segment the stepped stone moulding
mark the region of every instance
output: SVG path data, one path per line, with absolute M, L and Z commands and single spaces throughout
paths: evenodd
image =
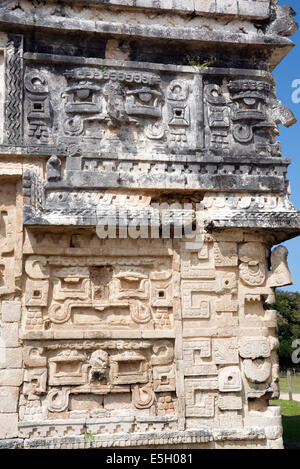
M 277 99 L 272 71 L 294 45 L 289 37 L 296 32 L 295 13 L 289 6 L 279 7 L 276 0 L 135 0 L 89 0 L 37 2 L 8 0 L 0 2 L 0 387 L 0 448 L 166 447 L 183 448 L 283 448 L 280 408 L 268 405 L 270 399 L 279 397 L 278 341 L 275 334 L 274 288 L 292 284 L 284 241 L 300 234 L 300 215 L 290 202 L 287 172 L 290 160 L 283 155 L 277 138 L 280 124 L 289 127 L 296 122 L 294 114 Z M 93 442 L 84 439 L 85 432 L 93 434 Z

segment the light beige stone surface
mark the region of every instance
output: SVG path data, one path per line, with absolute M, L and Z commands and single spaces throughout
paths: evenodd
M 99 256 L 91 257 L 82 247 L 63 257 L 53 255 L 53 247 L 61 235 L 42 233 L 37 244 L 37 231 L 31 232 L 30 253 L 25 255 L 25 285 L 23 308 L 22 336 L 27 338 L 24 356 L 26 370 L 22 395 L 22 422 L 35 422 L 50 419 L 64 419 L 101 417 L 107 420 L 107 431 L 111 431 L 111 419 L 118 414 L 144 421 L 151 419 L 160 428 L 159 419 L 173 417 L 175 428 L 180 417 L 186 420 L 186 428 L 242 428 L 245 422 L 257 426 L 275 424 L 273 414 L 268 415 L 268 399 L 278 392 L 278 376 L 276 369 L 278 345 L 273 337 L 273 323 L 269 329 L 269 312 L 262 309 L 263 298 L 271 293 L 268 280 L 272 274 L 267 267 L 268 245 L 261 242 L 245 242 L 222 241 L 206 242 L 200 252 L 186 251 L 184 241 L 179 242 L 181 263 L 174 264 L 175 251 L 170 247 L 163 256 L 155 257 L 155 251 L 148 248 L 147 241 L 140 242 L 140 247 L 124 256 L 128 241 L 119 242 L 112 240 L 101 241 L 95 237 L 90 242 Z M 181 284 L 182 311 L 180 307 L 176 314 L 182 317 L 179 330 L 174 317 L 174 294 L 178 280 Z M 255 410 L 247 406 L 247 399 L 259 399 L 266 416 L 255 417 Z M 77 235 L 78 246 L 85 246 L 86 234 Z M 290 273 L 285 269 L 280 279 L 282 283 L 290 280 Z M 181 327 L 186 338 L 179 347 Z M 278 434 L 270 428 L 268 438 Z M 179 276 L 171 268 L 177 265 Z M 253 311 L 245 306 L 249 304 L 255 306 Z M 82 342 L 83 333 L 90 340 Z M 144 423 L 143 428 L 148 431 L 148 424 Z M 191 271 L 192 280 L 186 280 Z M 63 234 L 67 238 L 73 234 Z
M 19 302 L 8 302 L 3 301 L 2 306 L 2 321 L 5 322 L 11 323 L 12 322 L 17 322 L 21 320 L 21 303 Z
M 24 370 L 22 369 L 8 369 L 4 370 L 0 370 L 0 386 L 11 386 L 20 387 L 23 382 Z
M 0 416 L 0 437 L 4 439 L 9 438 L 15 438 L 19 435 L 18 428 L 18 414 L 16 413 L 2 413 L 1 411 Z
M 17 387 L 0 386 L 0 411 L 3 413 L 16 413 L 17 411 L 17 399 L 19 391 L 19 388 Z

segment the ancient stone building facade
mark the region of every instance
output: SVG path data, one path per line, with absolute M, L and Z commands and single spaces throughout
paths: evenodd
M 296 119 L 277 99 L 272 71 L 294 45 L 288 37 L 297 30 L 290 7 L 279 7 L 276 0 L 85 0 L 65 1 L 5 0 L 0 2 L 0 231 L 0 447 L 76 448 L 91 445 L 98 447 L 257 448 L 282 448 L 280 408 L 269 406 L 269 399 L 278 397 L 278 341 L 275 334 L 274 287 L 291 284 L 286 248 L 278 244 L 300 233 L 300 217 L 289 200 L 287 173 L 289 159 L 282 157 L 277 125 L 291 126 Z M 93 442 L 84 437 L 93 434 Z

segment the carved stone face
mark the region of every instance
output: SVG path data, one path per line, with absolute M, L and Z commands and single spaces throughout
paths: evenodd
M 259 286 L 263 284 L 265 280 L 266 276 L 266 263 L 265 248 L 260 243 L 256 243 L 246 243 L 240 248 L 239 257 L 242 263 L 240 265 L 240 274 L 241 278 L 245 284 L 252 286 Z
M 96 350 L 96 351 L 92 353 L 90 359 L 90 363 L 92 366 L 92 368 L 97 368 L 98 372 L 99 371 L 105 372 L 108 366 L 108 353 L 103 350 Z

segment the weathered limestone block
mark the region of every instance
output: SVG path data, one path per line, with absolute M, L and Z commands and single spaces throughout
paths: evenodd
M 0 386 L 13 386 L 18 387 L 19 385 L 20 387 L 23 382 L 24 370 L 20 369 L 7 369 L 5 370 L 0 370 Z
M 0 369 L 8 368 L 17 369 L 22 367 L 23 356 L 23 352 L 21 347 L 15 348 L 5 347 L 1 347 L 0 358 Z M 3 340 L 2 338 L 1 341 Z
M 17 438 L 19 432 L 18 431 L 18 414 L 16 413 L 2 413 L 1 411 L 0 416 L 0 437 L 4 439 Z
M 11 348 L 17 347 L 20 345 L 19 336 L 19 328 L 17 323 L 4 323 L 1 330 L 1 338 L 4 342 L 6 347 Z
M 272 273 L 269 278 L 269 286 L 274 287 L 289 285 L 293 283 L 293 282 L 287 263 L 287 257 L 288 253 L 287 249 L 283 246 L 277 246 L 272 252 L 271 257 Z
M 7 302 L 3 301 L 1 310 L 2 314 L 2 321 L 7 323 L 16 322 L 20 321 L 21 317 L 21 303 L 19 302 Z
M 18 397 L 19 389 L 18 387 L 6 386 L 0 386 L 0 412 L 3 413 L 16 413 L 17 411 L 17 401 Z

